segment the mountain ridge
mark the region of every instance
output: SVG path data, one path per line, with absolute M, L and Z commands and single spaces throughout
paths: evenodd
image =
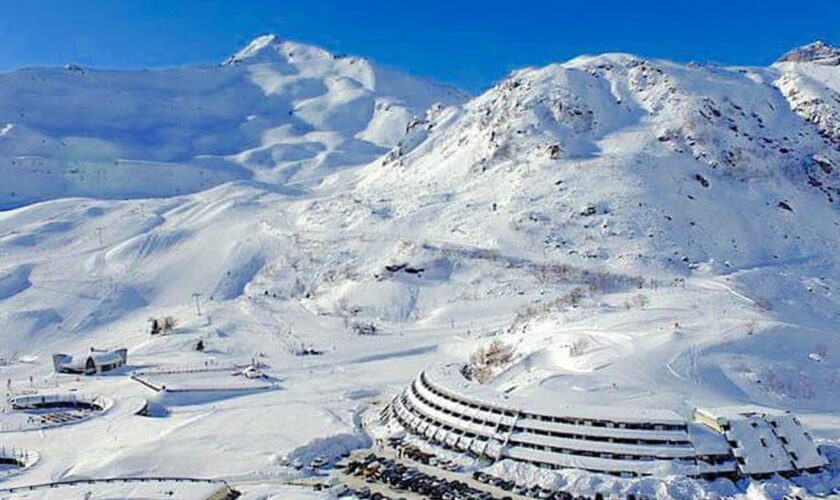
M 227 181 L 245 178 L 274 183 L 315 183 L 336 168 L 367 163 L 398 140 L 409 121 L 435 102 L 457 103 L 467 96 L 447 86 L 431 83 L 379 66 L 360 58 L 340 58 L 313 46 L 263 36 L 239 52 L 259 52 L 262 57 L 244 63 L 138 71 L 99 70 L 70 67 L 59 69 L 27 69 L 0 74 L 0 162 L 2 168 L 0 206 L 14 206 L 68 194 L 109 198 L 167 196 L 204 189 Z M 298 58 L 275 52 L 278 46 L 298 50 Z M 155 185 L 149 178 L 165 180 Z
M 840 64 L 840 48 L 834 46 L 822 40 L 817 40 L 808 44 L 796 48 L 783 55 L 777 62 L 803 62 L 814 63 L 833 66 Z

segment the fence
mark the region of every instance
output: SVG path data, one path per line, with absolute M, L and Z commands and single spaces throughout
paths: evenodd
M 263 368 L 266 366 L 261 363 L 252 364 L 240 364 L 218 365 L 209 364 L 207 365 L 185 365 L 180 367 L 176 366 L 165 368 L 160 368 L 143 371 L 139 371 L 133 372 L 132 376 L 157 375 L 184 374 L 208 372 L 216 372 L 242 370 L 250 366 L 257 368 Z
M 83 485 L 111 484 L 120 483 L 150 483 L 154 482 L 165 483 L 202 483 L 210 485 L 218 485 L 219 488 L 210 497 L 222 499 L 225 498 L 233 499 L 239 496 L 238 492 L 230 487 L 226 481 L 221 480 L 181 477 L 125 477 L 123 478 L 89 479 L 83 479 L 59 481 L 22 486 L 3 489 L 0 489 L 0 494 L 10 494 L 47 489 Z

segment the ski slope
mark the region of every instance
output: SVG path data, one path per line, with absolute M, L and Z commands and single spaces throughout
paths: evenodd
M 337 169 L 370 162 L 398 140 L 411 118 L 435 103 L 456 104 L 467 98 L 459 91 L 384 68 L 362 58 L 332 54 L 322 49 L 268 35 L 258 38 L 220 65 L 136 71 L 117 71 L 69 66 L 65 68 L 30 68 L 0 73 L 0 205 L 6 208 L 57 197 L 132 198 L 165 197 L 203 190 L 232 180 L 249 179 L 276 184 L 312 182 Z

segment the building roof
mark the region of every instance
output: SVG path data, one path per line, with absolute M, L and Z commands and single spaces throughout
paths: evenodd
M 64 359 L 59 361 L 59 365 L 72 369 L 85 369 L 88 359 L 92 359 L 97 366 L 120 364 L 124 364 L 124 359 L 121 353 L 122 349 L 110 351 L 92 351 L 80 356 L 65 355 Z
M 98 365 L 119 364 L 123 364 L 123 359 L 121 355 L 116 351 L 100 352 L 91 352 L 85 359 L 93 358 L 94 362 Z
M 508 409 L 515 412 L 524 412 L 550 416 L 567 417 L 594 420 L 604 420 L 616 422 L 676 425 L 686 425 L 686 420 L 674 411 L 667 409 L 652 409 L 627 406 L 597 406 L 564 404 L 560 401 L 534 400 L 505 394 L 490 387 L 481 385 L 468 380 L 461 374 L 462 364 L 443 364 L 430 367 L 424 372 L 428 379 L 435 384 L 458 394 L 463 398 L 468 398 L 477 402 Z
M 828 462 L 820 455 L 816 446 L 794 416 L 784 411 L 751 406 L 704 409 L 697 410 L 725 422 L 724 432 L 728 440 L 733 443 L 733 454 L 740 459 L 740 471 L 745 474 L 763 474 L 779 471 L 808 469 L 824 466 Z

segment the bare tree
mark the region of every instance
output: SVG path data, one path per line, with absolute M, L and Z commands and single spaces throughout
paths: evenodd
M 513 354 L 513 348 L 509 345 L 497 339 L 490 343 L 487 347 L 480 347 L 471 354 L 468 369 L 469 374 L 477 383 L 485 383 L 489 381 L 497 369 L 506 365 L 512 360 Z

